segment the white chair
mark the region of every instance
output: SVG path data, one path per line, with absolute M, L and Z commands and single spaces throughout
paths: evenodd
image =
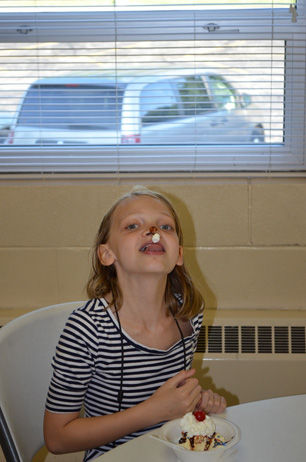
M 52 373 L 51 362 L 59 336 L 70 313 L 76 308 L 82 306 L 84 301 L 59 304 L 39 309 L 15 319 L 0 329 L 0 442 L 7 462 L 30 462 L 37 451 L 44 446 L 43 425 L 44 407 L 50 379 Z

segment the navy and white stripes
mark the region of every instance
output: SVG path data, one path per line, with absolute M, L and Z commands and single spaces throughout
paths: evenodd
M 54 371 L 49 390 L 46 407 L 50 412 L 63 413 L 78 412 L 84 403 L 85 415 L 89 417 L 110 414 L 118 411 L 118 393 L 120 388 L 122 356 L 120 332 L 116 318 L 107 306 L 107 302 L 103 299 L 90 301 L 83 307 L 76 310 L 70 315 L 59 341 L 52 364 Z M 147 347 L 136 342 L 126 334 L 123 329 L 124 361 L 123 392 L 122 410 L 134 406 L 150 397 L 165 381 L 184 368 L 183 344 L 181 340 L 167 350 L 158 350 Z M 186 352 L 187 368 L 190 368 L 195 350 L 202 321 L 202 312 L 191 321 L 193 329 L 192 335 L 184 339 Z M 94 458 L 112 448 L 111 444 L 87 452 L 85 456 L 86 462 Z M 155 427 L 150 427 L 131 434 L 117 441 L 119 445 Z

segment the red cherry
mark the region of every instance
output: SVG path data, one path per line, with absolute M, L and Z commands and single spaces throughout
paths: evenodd
M 198 420 L 200 422 L 204 421 L 206 417 L 205 413 L 202 411 L 196 411 L 194 414 L 194 415 L 197 421 Z

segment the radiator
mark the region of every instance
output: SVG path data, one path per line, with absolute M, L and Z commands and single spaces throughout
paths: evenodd
M 210 388 L 226 397 L 228 404 L 233 405 L 257 400 L 289 395 L 306 393 L 306 311 L 288 311 L 284 310 L 276 311 L 238 311 L 220 312 L 208 310 L 205 314 L 199 338 L 198 345 L 193 364 L 196 369 L 196 376 L 204 389 Z
M 193 364 L 196 369 L 196 376 L 204 389 L 210 388 L 226 397 L 228 404 L 232 405 L 269 398 L 306 393 L 306 311 L 288 310 L 277 310 L 273 311 L 261 310 L 234 310 L 222 311 L 205 310 L 204 319 Z M 16 312 L 11 310 L 0 314 L 0 326 L 5 324 L 13 318 Z

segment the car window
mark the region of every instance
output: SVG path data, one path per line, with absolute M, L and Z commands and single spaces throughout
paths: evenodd
M 214 108 L 213 102 L 212 102 L 206 87 L 201 76 L 187 76 L 189 77 L 181 78 L 174 82 L 174 84 L 178 91 L 183 102 L 184 114 L 188 116 L 193 116 L 204 112 L 213 110 Z
M 140 103 L 141 105 L 141 119 L 142 125 L 146 125 L 164 122 L 180 117 L 181 113 L 178 102 L 178 98 L 176 96 L 171 84 L 165 81 L 160 81 L 162 82 L 153 83 L 146 86 L 141 93 Z
M 121 117 L 122 98 L 123 92 L 115 88 L 90 85 L 81 85 L 70 83 L 72 84 L 58 85 L 51 84 L 41 85 L 37 84 L 32 86 L 27 93 L 22 106 L 18 122 L 18 125 L 36 127 L 67 129 L 115 129 Z
M 230 87 L 228 83 L 223 80 L 220 76 L 214 75 L 210 75 L 209 79 L 213 94 L 213 98 L 215 103 L 219 109 L 223 109 L 230 110 L 235 109 L 237 106 L 235 91 Z

